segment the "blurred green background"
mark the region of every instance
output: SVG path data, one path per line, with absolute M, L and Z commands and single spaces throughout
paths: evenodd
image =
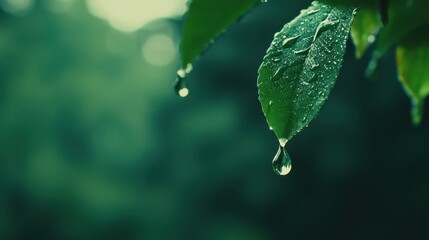
M 315 239 L 428 239 L 429 209 L 429 114 L 419 128 L 412 127 L 409 116 L 409 101 L 397 81 L 393 53 L 384 60 L 377 81 L 366 80 L 363 75 L 369 56 L 359 61 L 354 59 L 354 49 L 350 42 L 344 65 L 336 86 L 328 102 L 314 122 L 287 145 L 293 161 L 293 169 L 290 175 L 280 178 L 271 170 L 271 161 L 278 147 L 274 134 L 268 129 L 257 99 L 256 79 L 258 67 L 274 33 L 310 2 L 273 0 L 261 5 L 216 43 L 194 66 L 194 72 L 189 76 L 190 94 L 185 100 L 177 97 L 173 90 L 176 71 L 180 65 L 178 55 L 181 21 L 186 0 L 1 0 L 0 20 L 0 239 L 206 239 L 210 240 Z

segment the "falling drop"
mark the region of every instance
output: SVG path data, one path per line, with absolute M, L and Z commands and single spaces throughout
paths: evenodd
M 272 166 L 275 173 L 282 176 L 287 175 L 291 170 L 292 169 L 291 160 L 287 152 L 284 147 L 280 146 L 272 162 Z
M 189 88 L 188 90 L 186 79 L 179 74 L 179 71 L 177 77 L 175 85 L 175 87 L 174 87 L 177 94 L 181 97 L 187 97 L 189 93 Z

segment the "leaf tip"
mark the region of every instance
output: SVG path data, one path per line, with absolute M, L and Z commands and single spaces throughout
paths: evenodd
M 414 101 L 413 104 L 411 111 L 411 116 L 413 125 L 417 127 L 418 126 L 421 124 L 423 116 L 423 107 L 424 105 L 422 100 L 416 100 L 418 101 Z

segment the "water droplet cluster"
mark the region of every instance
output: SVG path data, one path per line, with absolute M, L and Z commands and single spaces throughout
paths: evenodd
M 186 77 L 193 69 L 193 68 L 192 64 L 187 64 L 186 68 L 182 68 L 177 71 L 177 75 L 176 82 L 174 88 L 177 94 L 181 97 L 187 97 L 189 94 L 189 89 L 187 84 Z

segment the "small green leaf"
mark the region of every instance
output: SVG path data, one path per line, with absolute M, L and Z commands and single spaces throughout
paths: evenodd
M 371 7 L 367 7 L 361 8 L 355 18 L 351 28 L 351 35 L 353 42 L 356 47 L 356 58 L 360 59 L 363 55 L 367 48 L 375 41 L 375 37 L 382 25 L 375 6 Z
M 181 45 L 182 67 L 184 69 L 196 59 L 211 43 L 217 37 L 228 27 L 234 23 L 258 3 L 262 0 L 190 0 L 188 10 L 185 19 L 183 29 Z
M 375 50 L 366 72 L 366 75 L 370 77 L 375 73 L 379 60 L 384 56 L 386 52 L 407 37 L 419 27 L 429 24 L 429 13 L 428 15 L 429 4 L 429 0 L 414 0 L 410 1 L 406 0 L 391 0 L 389 7 L 389 22 L 381 31 L 379 35 Z
M 282 142 L 289 139 L 311 122 L 323 105 L 329 94 L 339 73 L 345 51 L 346 43 L 355 11 L 354 7 L 342 6 L 331 6 L 313 1 L 312 5 L 284 27 L 275 37 L 259 70 L 258 85 L 260 102 L 268 123 Z
M 429 94 L 429 70 L 428 66 L 429 62 L 429 45 L 428 40 L 411 44 L 403 44 L 398 47 L 396 53 L 398 70 L 399 72 L 399 78 L 405 90 L 411 99 L 412 103 L 412 119 L 414 124 L 417 125 L 421 122 L 423 113 L 424 100 Z

